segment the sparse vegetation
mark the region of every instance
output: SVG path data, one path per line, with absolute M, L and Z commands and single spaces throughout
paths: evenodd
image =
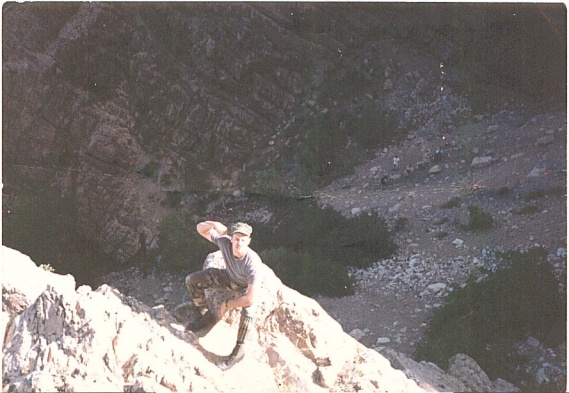
M 436 239 L 441 240 L 447 237 L 448 236 L 448 232 L 444 231 L 440 231 L 442 232 L 438 232 L 435 236 Z
M 500 196 L 504 196 L 508 195 L 510 191 L 508 187 L 507 186 L 503 186 L 497 190 L 497 194 Z
M 447 209 L 458 207 L 461 205 L 461 199 L 458 197 L 452 197 L 451 199 L 439 206 L 442 208 Z
M 539 212 L 539 207 L 535 205 L 529 205 L 522 207 L 520 210 L 520 214 L 529 215 Z
M 403 230 L 407 227 L 409 223 L 409 219 L 406 217 L 399 217 L 395 222 L 394 226 L 393 227 L 393 232 L 397 233 L 402 231 Z
M 469 212 L 469 219 L 468 223 L 467 228 L 472 231 L 484 231 L 488 230 L 492 228 L 494 224 L 492 216 L 490 213 L 485 212 L 476 206 L 471 204 L 468 208 Z
M 161 186 L 163 186 L 167 187 L 173 184 L 173 177 L 171 173 L 164 173 L 160 178 L 160 182 Z
M 272 167 L 268 169 L 253 172 L 251 177 L 248 181 L 251 191 L 260 194 L 266 194 L 273 193 L 293 195 L 296 194 L 309 194 L 312 188 L 310 182 L 298 182 L 298 179 L 292 178 L 284 174 L 284 170 Z M 302 183 L 302 189 L 299 189 L 298 185 Z
M 528 201 L 534 200 L 545 196 L 547 195 L 547 191 L 544 189 L 539 189 L 532 191 L 525 196 L 525 200 Z
M 525 195 L 525 201 L 532 201 L 543 197 L 550 196 L 562 196 L 566 194 L 566 187 L 557 186 L 552 188 L 546 189 L 542 189 L 542 188 L 534 190 Z
M 535 387 L 525 374 L 521 373 L 516 367 L 520 361 L 513 359 L 514 355 L 512 344 L 516 341 L 524 340 L 530 335 L 537 338 L 550 348 L 565 342 L 566 296 L 558 291 L 559 283 L 547 261 L 547 252 L 539 247 L 525 252 L 509 252 L 501 255 L 502 268 L 494 273 L 488 272 L 486 280 L 478 281 L 472 276 L 465 288 L 457 288 L 450 294 L 447 305 L 433 312 L 432 319 L 416 351 L 416 359 L 431 361 L 443 368 L 447 367 L 447 360 L 456 353 L 464 353 L 472 357 L 488 374 L 492 380 L 499 377 L 509 380 L 524 381 Z
M 184 185 L 189 189 L 196 191 L 202 191 L 211 189 L 211 185 L 207 177 L 207 173 L 199 169 L 196 164 L 190 161 L 187 165 L 185 169 L 184 176 Z
M 153 161 L 148 162 L 141 171 L 141 174 L 146 177 L 154 179 L 157 179 L 159 166 L 158 162 L 153 160 Z
M 57 251 L 48 239 L 58 236 L 58 231 L 68 231 L 67 226 L 72 224 L 73 218 L 76 213 L 73 202 L 70 198 L 61 197 L 55 188 L 44 184 L 38 184 L 37 186 L 23 189 L 13 198 L 14 202 L 10 213 L 3 221 L 3 243 L 9 246 L 23 251 L 35 260 L 52 262 L 56 257 Z

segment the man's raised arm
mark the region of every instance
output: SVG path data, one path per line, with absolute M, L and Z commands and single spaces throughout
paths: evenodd
M 199 234 L 203 237 L 209 241 L 213 241 L 211 239 L 212 230 L 214 230 L 221 236 L 227 234 L 227 227 L 219 222 L 213 221 L 205 221 L 197 224 L 196 228 Z

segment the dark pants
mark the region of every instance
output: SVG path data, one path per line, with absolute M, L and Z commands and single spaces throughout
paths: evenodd
M 205 290 L 209 288 L 213 289 L 218 288 L 231 290 L 241 295 L 245 293 L 246 287 L 241 286 L 231 281 L 227 272 L 225 269 L 207 268 L 207 269 L 195 272 L 186 277 L 186 286 L 194 304 L 199 308 L 205 307 L 207 303 L 206 301 Z M 246 307 L 241 311 L 247 316 L 251 316 L 252 312 L 251 307 Z

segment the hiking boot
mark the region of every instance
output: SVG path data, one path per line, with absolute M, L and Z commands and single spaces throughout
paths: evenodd
M 243 359 L 245 353 L 242 344 L 237 344 L 234 348 L 231 354 L 218 365 L 219 368 L 224 371 L 229 369 Z
M 182 323 L 186 324 L 190 321 L 193 321 L 200 317 L 203 313 L 201 308 L 196 306 L 191 302 L 186 302 L 179 305 L 174 309 L 172 313 L 176 320 Z
M 191 330 L 196 336 L 201 337 L 205 336 L 215 325 L 218 321 L 216 317 L 212 312 L 208 310 L 205 314 L 201 315 L 198 319 L 190 323 L 186 326 L 186 330 Z

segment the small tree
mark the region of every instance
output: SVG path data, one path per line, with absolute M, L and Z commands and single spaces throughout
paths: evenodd
M 343 296 L 353 293 L 353 282 L 348 273 L 349 266 L 366 267 L 380 259 L 389 257 L 397 248 L 392 239 L 392 235 L 383 219 L 375 215 L 364 215 L 347 219 L 335 210 L 328 208 L 322 209 L 314 201 L 308 200 L 297 201 L 295 198 L 275 197 L 268 201 L 271 211 L 275 212 L 275 224 L 256 227 L 253 234 L 255 246 L 260 248 L 262 258 L 288 286 L 310 295 L 319 294 L 330 296 Z
M 450 294 L 447 305 L 434 311 L 431 321 L 415 353 L 417 359 L 431 361 L 443 368 L 447 366 L 448 359 L 458 353 L 468 354 L 487 372 L 492 379 L 499 377 L 510 380 L 517 379 L 516 370 L 519 365 L 514 359 L 512 346 L 515 341 L 525 340 L 528 335 L 536 337 L 550 347 L 566 341 L 566 295 L 559 292 L 559 284 L 547 260 L 547 254 L 544 249 L 535 248 L 525 252 L 510 252 L 502 255 L 503 268 L 494 273 L 489 273 L 487 279 L 480 281 L 472 277 L 464 288 L 458 288 Z
M 493 226 L 493 219 L 490 213 L 485 212 L 473 204 L 468 207 L 469 211 L 469 216 L 468 229 L 474 231 L 483 231 L 491 229 Z
M 319 294 L 333 297 L 338 296 L 344 296 L 353 294 L 353 280 L 348 276 L 346 266 L 334 261 L 312 253 L 306 250 L 298 251 L 289 248 L 279 247 L 279 248 L 262 251 L 260 255 L 264 262 L 273 269 L 276 275 L 281 279 L 284 284 L 310 296 Z

